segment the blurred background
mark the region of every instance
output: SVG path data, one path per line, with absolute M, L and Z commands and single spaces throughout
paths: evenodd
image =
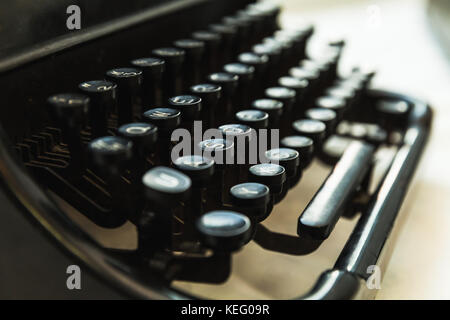
M 314 53 L 326 39 L 344 38 L 347 42 L 342 61 L 342 72 L 346 72 L 356 64 L 376 69 L 377 73 L 373 83 L 375 87 L 397 91 L 428 101 L 434 110 L 433 130 L 426 152 L 418 169 L 407 198 L 401 209 L 407 213 L 407 217 L 382 283 L 382 288 L 377 297 L 379 299 L 450 299 L 450 168 L 450 68 L 448 50 L 450 46 L 450 1 L 445 0 L 283 0 L 284 9 L 281 22 L 284 27 L 294 27 L 304 21 L 314 23 L 317 32 L 310 49 Z

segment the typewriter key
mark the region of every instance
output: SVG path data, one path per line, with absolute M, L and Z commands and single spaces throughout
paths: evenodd
M 251 66 L 255 68 L 254 76 L 254 80 L 252 81 L 251 92 L 253 96 L 261 94 L 261 87 L 265 80 L 265 75 L 267 70 L 269 59 L 268 55 L 260 55 L 250 52 L 241 53 L 238 57 L 238 61 L 243 64 Z
M 214 174 L 215 164 L 213 160 L 197 155 L 190 155 L 188 156 L 181 157 L 174 161 L 175 168 L 189 177 L 192 182 L 192 195 L 188 205 L 188 210 L 189 212 L 186 216 L 185 224 L 188 224 L 192 227 L 194 223 L 194 219 L 200 216 L 204 213 L 203 206 L 203 200 L 202 196 L 205 189 L 210 184 Z
M 147 172 L 142 178 L 143 192 L 145 197 L 148 202 L 148 207 L 144 212 L 143 217 L 150 219 L 152 223 L 148 223 L 145 230 L 139 230 L 139 245 L 140 249 L 145 249 L 151 252 L 160 251 L 171 249 L 172 245 L 173 223 L 173 218 L 177 209 L 181 209 L 181 203 L 189 198 L 191 190 L 192 183 L 190 178 L 177 170 L 166 167 L 155 167 Z
M 298 120 L 293 123 L 292 126 L 294 130 L 297 134 L 311 138 L 314 141 L 315 151 L 319 151 L 324 140 L 326 136 L 326 126 L 323 122 L 315 120 L 307 119 L 301 119 L 303 120 Z
M 216 84 L 199 84 L 191 87 L 190 90 L 192 94 L 201 98 L 202 100 L 202 107 L 201 118 L 203 122 L 203 128 L 210 128 L 215 127 L 215 115 L 219 101 L 222 95 L 222 87 Z
M 300 67 L 294 67 L 289 70 L 289 75 L 293 77 L 301 80 L 305 79 L 309 82 L 309 87 L 307 91 L 308 99 L 308 104 L 310 98 L 315 96 L 319 93 L 320 87 L 320 72 L 317 70 L 313 70 L 307 69 Z
M 222 38 L 222 42 L 220 50 L 221 54 L 219 56 L 219 65 L 229 62 L 230 57 L 235 56 L 236 40 L 238 37 L 238 31 L 236 27 L 231 25 L 219 24 L 213 24 L 209 26 L 209 30 L 215 33 L 220 34 Z
M 179 94 L 182 86 L 181 73 L 184 61 L 185 61 L 185 51 L 182 49 L 170 47 L 166 48 L 161 48 L 153 50 L 151 54 L 158 58 L 164 60 L 166 69 L 163 75 L 163 101 L 170 97 Z
M 305 113 L 305 117 L 309 119 L 316 120 L 323 122 L 326 126 L 327 130 L 327 134 L 331 134 L 334 131 L 337 124 L 337 116 L 336 112 L 330 109 L 322 108 L 310 108 L 312 109 L 308 109 Z
M 252 102 L 252 108 L 268 113 L 269 117 L 269 127 L 272 129 L 278 129 L 280 126 L 280 120 L 283 113 L 283 108 L 284 106 L 282 102 L 272 99 L 259 99 Z
M 82 156 L 84 150 L 81 139 L 81 130 L 85 122 L 86 117 L 88 113 L 90 101 L 89 97 L 81 94 L 67 93 L 69 94 L 59 94 L 51 96 L 47 100 L 47 105 L 49 109 L 49 112 L 55 123 L 61 128 L 63 140 L 68 146 L 71 158 L 70 165 L 72 169 L 77 170 L 82 168 L 84 162 Z
M 161 92 L 162 88 L 162 82 L 163 74 L 165 70 L 165 61 L 161 59 L 148 57 L 150 58 L 142 58 L 131 61 L 131 64 L 135 67 L 141 69 L 143 72 L 142 98 L 142 103 L 143 107 L 158 106 L 162 104 Z
M 237 99 L 233 102 L 239 106 L 233 111 L 239 111 L 237 109 L 242 108 L 242 106 L 248 105 L 250 96 L 250 91 L 252 86 L 252 82 L 254 77 L 255 68 L 251 66 L 240 63 L 231 63 L 225 65 L 223 69 L 226 72 L 233 75 L 237 75 L 239 78 L 239 83 L 237 92 L 235 96 Z
M 176 170 L 167 167 L 163 167 L 156 167 L 148 171 L 142 178 L 142 182 L 144 186 L 144 193 L 147 200 L 151 201 L 161 207 L 170 208 L 177 206 L 179 201 L 184 201 L 188 199 L 190 194 L 192 182 L 190 178 L 184 174 Z
M 268 207 L 270 203 L 270 191 L 268 187 L 262 184 L 256 183 L 245 183 L 233 186 L 230 190 L 231 200 L 233 207 L 237 210 L 243 213 L 249 217 L 251 221 L 259 223 L 265 219 L 268 215 Z
M 171 137 L 173 130 L 180 126 L 181 122 L 181 113 L 179 110 L 168 108 L 157 108 L 146 111 L 143 115 L 141 119 L 145 122 L 150 123 L 158 127 L 158 140 L 156 156 L 159 158 L 153 160 L 156 163 L 168 165 L 170 162 L 171 146 Z
M 223 95 L 221 101 L 217 114 L 216 121 L 216 125 L 220 125 L 225 123 L 227 119 L 231 119 L 232 116 L 234 96 L 235 97 L 239 82 L 239 76 L 223 72 L 218 73 L 213 73 L 208 76 L 208 81 L 214 84 L 221 86 Z
M 196 225 L 201 237 L 202 243 L 206 246 L 220 252 L 231 252 L 239 250 L 241 248 L 251 240 L 251 223 L 248 217 L 239 213 L 231 211 L 212 211 L 204 215 L 198 219 Z
M 203 30 L 192 33 L 192 38 L 196 40 L 201 41 L 205 44 L 205 53 L 204 57 L 207 62 L 202 66 L 207 67 L 203 71 L 203 75 L 207 74 L 216 70 L 218 70 L 219 62 L 217 58 L 220 54 L 219 48 L 220 50 L 222 40 L 222 36 L 218 33 L 210 31 Z
M 323 96 L 316 99 L 315 106 L 317 108 L 322 108 L 332 110 L 336 113 L 338 121 L 342 120 L 343 117 L 347 109 L 347 105 L 345 101 L 341 98 L 334 96 L 329 95 L 327 96 Z
M 266 164 L 261 164 L 250 167 L 249 172 L 249 180 L 252 182 L 260 183 L 265 185 L 269 187 L 270 191 L 273 196 L 280 194 L 283 190 L 283 187 L 286 181 L 286 172 L 285 168 L 277 164 L 264 163 Z
M 304 136 L 289 136 L 281 139 L 281 146 L 287 148 L 293 149 L 297 151 L 300 155 L 300 167 L 303 169 L 307 168 L 310 164 L 313 158 L 314 148 L 314 144 L 312 139 Z
M 201 62 L 204 55 L 205 45 L 203 41 L 196 40 L 190 39 L 181 39 L 174 42 L 174 46 L 185 51 L 186 55 L 186 59 L 184 65 L 184 69 L 183 73 L 184 77 L 184 87 L 187 88 L 194 84 L 199 82 L 201 77 Z
M 302 172 L 300 165 L 300 155 L 296 150 L 287 148 L 279 148 L 277 149 L 272 149 L 266 152 L 265 157 L 269 159 L 271 163 L 279 164 L 285 168 L 286 172 L 286 179 L 288 180 L 283 191 L 284 191 L 280 200 L 286 195 L 288 189 L 295 186 L 301 178 Z
M 87 149 L 89 159 L 95 168 L 97 170 L 106 177 L 120 175 L 124 169 L 126 164 L 131 160 L 133 152 L 133 143 L 129 140 L 119 137 L 108 136 L 106 137 L 99 138 L 90 142 Z
M 234 160 L 233 164 L 228 165 L 229 171 L 233 170 L 233 174 L 229 177 L 229 180 L 233 185 L 244 179 L 248 169 L 248 165 L 252 159 L 250 155 L 250 144 L 252 140 L 254 132 L 249 126 L 241 124 L 227 124 L 219 127 L 223 135 L 223 138 L 227 140 L 232 142 L 234 146 Z M 255 155 L 255 159 L 253 159 L 253 163 L 256 163 L 256 150 L 252 150 L 254 155 Z
M 267 129 L 269 124 L 269 113 L 258 110 L 244 110 L 237 113 L 236 114 L 236 120 L 240 123 L 248 126 L 256 130 L 261 129 Z
M 153 148 L 157 141 L 158 137 L 158 128 L 152 124 L 146 123 L 131 123 L 121 126 L 118 130 L 118 134 L 122 137 L 132 141 L 133 145 L 133 153 L 137 160 L 140 162 L 145 160 L 153 149 Z
M 171 97 L 168 101 L 169 105 L 174 108 L 181 111 L 181 119 L 182 123 L 192 126 L 192 121 L 200 119 L 201 112 L 202 106 L 202 102 L 201 98 L 196 96 L 190 95 L 181 95 L 179 96 Z
M 306 95 L 309 87 L 309 83 L 307 79 L 303 79 L 285 76 L 278 79 L 278 85 L 295 91 L 296 95 L 296 99 L 294 108 L 294 112 L 293 114 L 296 119 L 301 116 L 302 111 L 304 104 Z
M 282 87 L 273 87 L 265 90 L 265 94 L 268 99 L 272 99 L 274 100 L 281 101 L 283 104 L 283 110 L 284 114 L 289 114 L 291 111 L 296 98 L 296 92 L 293 90 L 288 88 Z
M 253 46 L 252 50 L 255 54 L 260 55 L 265 55 L 269 57 L 268 65 L 267 70 L 267 74 L 270 74 L 274 78 L 281 75 L 279 68 L 281 57 L 281 47 L 268 43 L 256 44 L 258 45 Z M 274 83 L 269 82 L 268 85 L 273 85 Z
M 287 178 L 291 178 L 296 175 L 297 171 L 299 170 L 300 164 L 300 157 L 299 153 L 295 150 L 287 148 L 279 148 L 277 149 L 272 149 L 267 151 L 265 155 L 267 159 L 268 159 L 273 163 L 279 164 L 285 168 Z
M 109 70 L 106 74 L 107 78 L 118 85 L 118 117 L 119 125 L 125 124 L 133 121 L 134 109 L 136 102 L 136 97 L 140 92 L 143 79 L 143 73 L 141 70 L 133 68 L 120 68 Z
M 263 43 L 266 43 L 275 46 L 279 47 L 281 50 L 281 60 L 279 74 L 283 74 L 293 65 L 298 61 L 295 57 L 293 42 L 287 37 L 283 36 L 279 36 L 277 37 L 274 36 L 263 39 Z
M 235 47 L 233 51 L 234 55 L 236 55 L 240 52 L 245 51 L 249 44 L 252 30 L 251 23 L 250 21 L 236 16 L 227 16 L 222 19 L 222 22 L 224 25 L 231 26 L 237 29 L 237 34 L 235 43 Z
M 117 103 L 117 85 L 111 82 L 102 80 L 90 81 L 84 82 L 79 85 L 79 89 L 90 98 L 90 124 L 92 132 L 92 136 L 95 138 L 106 136 L 108 131 L 108 124 L 107 124 L 109 113 L 114 110 Z
M 213 180 L 213 185 L 207 189 L 207 208 L 216 208 L 221 207 L 227 200 L 227 194 L 223 191 L 228 189 L 232 184 L 227 181 L 230 177 L 229 173 L 233 173 L 232 166 L 228 166 L 234 162 L 234 145 L 232 141 L 221 139 L 209 139 L 201 142 L 196 146 L 201 155 L 206 158 L 215 160 L 215 172 Z

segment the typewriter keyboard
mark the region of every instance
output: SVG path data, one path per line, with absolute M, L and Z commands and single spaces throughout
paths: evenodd
M 72 92 L 56 92 L 41 103 L 51 121 L 45 128 L 16 144 L 16 150 L 33 177 L 49 191 L 68 216 L 98 242 L 105 253 L 138 270 L 143 283 L 156 283 L 175 291 L 206 298 L 292 298 L 308 292 L 324 270 L 333 270 L 334 261 L 339 258 L 362 214 L 368 210 L 407 135 L 408 122 L 414 109 L 412 104 L 398 96 L 384 95 L 369 88 L 375 72 L 354 68 L 349 74 L 340 74 L 339 62 L 345 48 L 344 40 L 324 43 L 320 54 L 308 54 L 308 43 L 314 35 L 314 26 L 300 23 L 296 29 L 280 29 L 277 20 L 281 8 L 268 1 L 260 1 L 190 33 L 189 37 L 171 40 L 171 45 L 154 48 L 98 75 L 81 83 L 74 83 Z

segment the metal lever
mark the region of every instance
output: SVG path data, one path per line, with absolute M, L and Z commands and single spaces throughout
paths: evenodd
M 344 154 L 331 173 L 299 218 L 297 231 L 299 236 L 307 235 L 314 239 L 321 240 L 328 238 L 336 223 L 364 178 L 371 165 L 374 152 L 374 147 L 366 143 L 356 141 L 351 143 L 344 153 Z

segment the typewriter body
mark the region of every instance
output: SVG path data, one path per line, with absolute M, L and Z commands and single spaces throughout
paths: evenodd
M 308 54 L 308 43 L 314 35 L 314 26 L 299 22 L 298 29 L 281 30 L 277 19 L 282 8 L 270 1 L 207 0 L 136 1 L 124 4 L 105 2 L 76 1 L 82 13 L 82 30 L 68 31 L 66 24 L 68 2 L 23 6 L 0 3 L 0 16 L 5 22 L 0 32 L 0 86 L 2 94 L 0 113 L 0 167 L 1 183 L 0 244 L 3 254 L 0 263 L 0 298 L 137 298 L 150 299 L 247 298 L 344 299 L 373 298 L 376 292 L 367 282 L 376 267 L 384 270 L 394 238 L 399 210 L 427 140 L 432 118 L 430 106 L 413 98 L 372 88 L 369 82 L 377 73 L 356 68 L 347 74 L 340 74 L 339 59 L 345 52 L 345 39 L 325 43 L 320 57 Z M 319 270 L 307 261 L 325 246 L 335 261 Z M 67 289 L 68 267 L 76 265 L 82 270 L 82 290 Z M 344 220 L 351 221 L 341 237 L 335 238 L 335 226 Z M 185 146 L 176 158 L 174 149 Z M 302 271 L 302 267 L 315 269 L 314 273 Z M 216 129 L 210 137 L 207 129 Z

